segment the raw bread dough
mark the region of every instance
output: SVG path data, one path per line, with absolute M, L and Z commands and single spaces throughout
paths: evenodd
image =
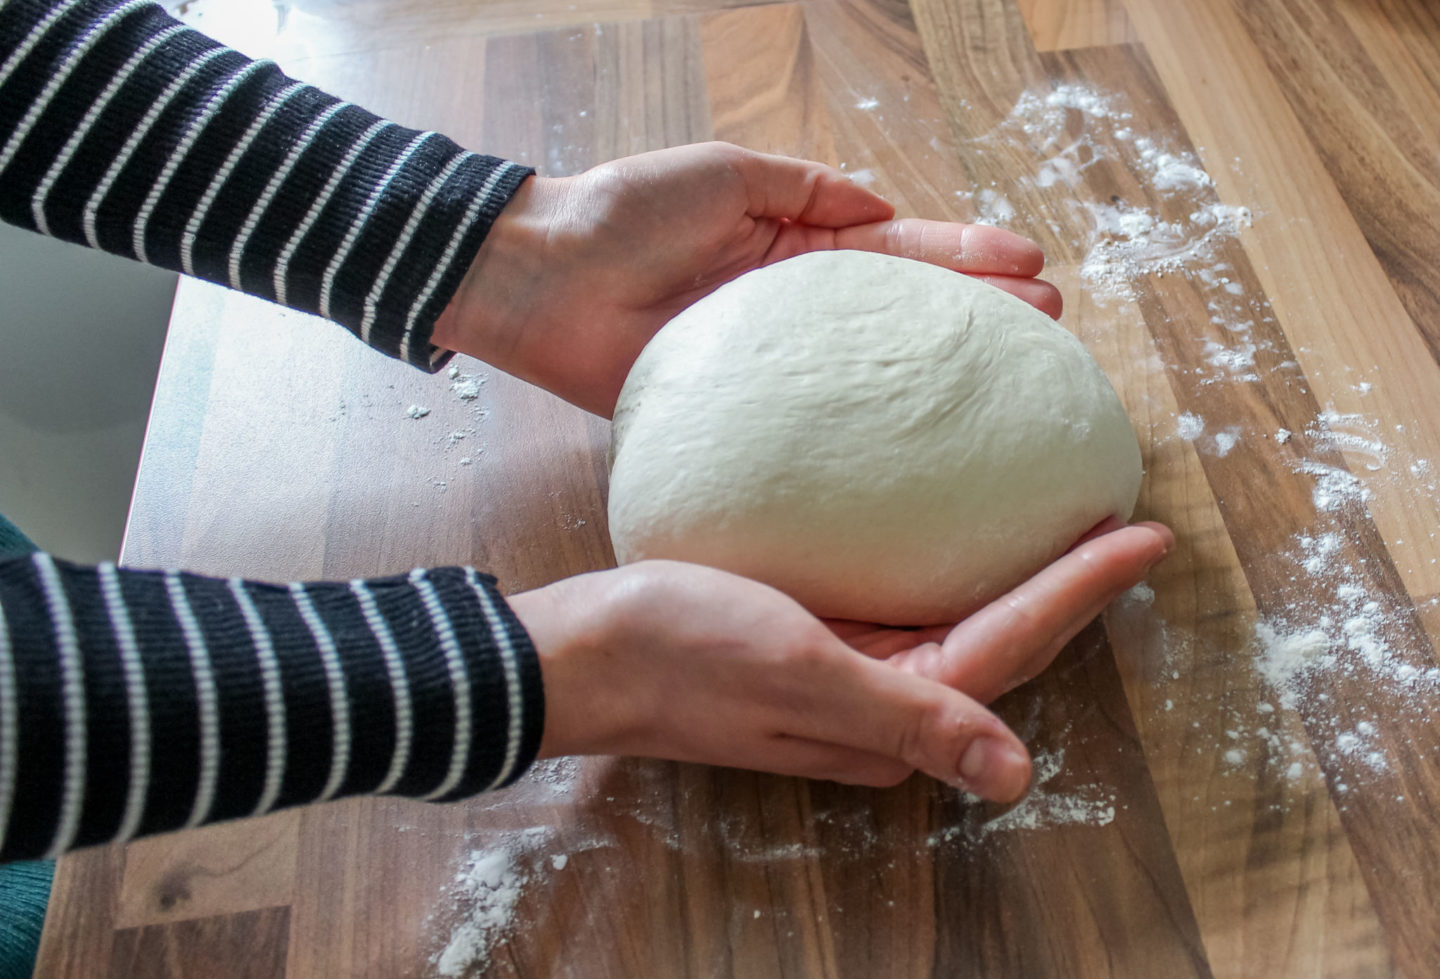
M 1143 474 L 1136 438 L 1117 395 L 1092 357 L 1067 331 L 1019 299 L 974 279 L 926 264 L 872 253 L 833 251 L 807 254 L 744 275 L 673 318 L 644 349 L 621 390 L 612 435 L 609 526 L 619 562 L 665 557 L 715 566 L 772 584 L 820 615 L 904 625 L 954 622 L 1043 567 L 1109 514 L 1129 519 Z

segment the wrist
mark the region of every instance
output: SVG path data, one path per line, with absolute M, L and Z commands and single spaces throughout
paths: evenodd
M 546 704 L 546 717 L 538 758 L 618 752 L 630 727 L 626 706 L 635 681 L 616 662 L 615 618 L 616 598 L 610 577 L 615 572 L 599 572 L 569 578 L 538 589 L 510 596 L 509 605 L 529 634 L 539 661 Z
M 431 340 L 435 346 L 473 356 L 505 370 L 523 333 L 525 312 L 535 300 L 537 282 L 547 264 L 545 257 L 557 180 L 532 175 L 523 182 L 493 222 L 454 295 L 433 326 Z

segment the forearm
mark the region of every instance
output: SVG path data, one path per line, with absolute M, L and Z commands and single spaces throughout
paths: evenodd
M 528 767 L 538 748 L 544 713 L 538 662 L 528 636 L 488 577 L 459 567 L 366 581 L 279 586 L 182 574 L 76 567 L 40 554 L 0 565 L 0 860 L 55 855 L 76 847 L 251 815 L 302 803 L 364 793 L 387 793 L 445 801 L 510 783 Z
M 196 276 L 337 321 L 380 350 L 426 368 L 438 367 L 445 354 L 429 342 L 433 324 L 449 302 L 494 221 L 530 169 L 465 151 L 442 135 L 407 129 L 289 78 L 270 62 L 254 61 L 174 21 L 156 4 L 112 0 L 12 0 L 0 7 L 0 220 Z

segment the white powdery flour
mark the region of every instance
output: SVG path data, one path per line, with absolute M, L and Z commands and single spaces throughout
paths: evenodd
M 1255 623 L 1252 649 L 1254 669 L 1274 699 L 1259 702 L 1255 716 L 1227 715 L 1227 739 L 1215 745 L 1225 764 L 1240 766 L 1247 750 L 1257 750 L 1272 773 L 1292 783 L 1312 776 L 1312 757 L 1343 764 L 1347 780 L 1331 787 L 1342 796 L 1364 787 L 1367 774 L 1390 771 L 1391 762 L 1378 735 L 1386 723 L 1398 716 L 1427 717 L 1440 696 L 1440 669 L 1431 665 L 1428 649 L 1407 649 L 1401 637 L 1414 634 L 1414 613 L 1405 594 L 1376 593 L 1362 559 L 1346 559 L 1349 515 L 1362 514 L 1376 480 L 1419 482 L 1418 491 L 1433 494 L 1436 488 L 1426 482 L 1431 468 L 1427 460 L 1395 463 L 1396 452 L 1380 437 L 1374 420 L 1325 408 L 1305 429 L 1303 445 L 1283 428 L 1272 437 L 1276 446 L 1299 447 L 1293 470 L 1314 480 L 1313 501 L 1318 518 L 1331 520 L 1328 530 L 1297 534 L 1283 556 L 1293 564 L 1294 596 L 1281 612 L 1260 619 Z M 1340 678 L 1374 691 L 1374 705 L 1350 703 L 1341 713 L 1324 689 Z M 1304 720 L 1309 737 L 1279 734 L 1276 707 Z M 1324 450 L 1325 462 L 1306 455 L 1309 449 Z M 1343 451 L 1348 468 L 1335 464 L 1335 450 Z
M 512 924 L 516 908 L 524 891 L 528 876 L 516 867 L 514 857 L 504 849 L 473 850 L 467 864 L 456 876 L 452 892 L 456 902 L 463 910 L 463 917 L 453 930 L 445 947 L 434 960 L 438 974 L 449 979 L 463 975 L 469 970 L 486 967 L 493 946 L 504 939 Z
M 1306 697 L 1306 681 L 1320 671 L 1334 671 L 1383 685 L 1409 707 L 1421 711 L 1440 690 L 1440 667 L 1417 668 L 1403 650 L 1393 647 L 1390 637 L 1410 614 L 1403 597 L 1375 596 L 1366 590 L 1365 579 L 1354 566 L 1338 562 L 1342 542 L 1337 531 L 1315 536 L 1301 535 L 1293 559 L 1319 598 L 1294 604 L 1287 612 L 1287 622 L 1264 618 L 1256 624 L 1256 668 L 1286 708 L 1314 707 L 1313 699 Z
M 1215 201 L 1215 182 L 1194 155 L 1163 134 L 1138 134 L 1126 96 L 1081 84 L 1063 84 L 1051 90 L 1023 92 L 1006 118 L 992 131 L 971 141 L 972 150 L 1001 149 L 1012 162 L 1014 145 L 1030 145 L 1038 156 L 1033 170 L 1013 179 L 1014 192 L 1036 199 L 1025 191 L 1062 186 L 1071 190 L 1060 198 L 1066 214 L 1038 214 L 1054 228 L 1082 224 L 1088 227 L 1081 273 L 1097 301 L 1134 300 L 1134 281 L 1153 274 L 1193 272 L 1196 265 L 1210 261 L 1220 241 L 1237 236 L 1253 219 L 1250 209 Z M 1116 158 L 1165 205 L 1169 219 L 1147 206 L 1087 191 L 1085 174 L 1099 161 Z M 957 193 L 973 200 L 980 223 L 1006 225 L 1017 215 L 1004 186 Z M 1240 285 L 1227 282 L 1233 294 L 1239 294 Z
M 1114 820 L 1116 796 L 1113 791 L 1099 784 L 1086 785 L 1064 792 L 1049 789 L 1048 785 L 1063 769 L 1064 747 L 1048 753 L 1037 753 L 1033 760 L 1033 778 L 1031 790 L 1019 803 L 999 816 L 980 824 L 976 831 L 977 838 L 982 839 L 994 832 L 1014 830 L 1033 830 L 1068 824 L 1106 826 Z
M 1092 300 L 1102 305 L 1134 300 L 1139 280 L 1177 274 L 1202 296 L 1216 335 L 1205 338 L 1201 366 L 1188 368 L 1206 385 L 1257 383 L 1262 369 L 1290 373 L 1303 384 L 1296 360 L 1276 358 L 1277 346 L 1255 328 L 1275 321 L 1263 297 L 1248 295 L 1244 279 L 1224 258 L 1222 248 L 1255 220 L 1249 208 L 1216 200 L 1217 184 L 1195 155 L 1182 147 L 1178 134 L 1139 131 L 1127 96 L 1082 84 L 1025 92 L 996 129 L 972 141 L 974 151 L 1014 153 L 1015 146 L 1031 147 L 1036 162 L 1009 186 L 997 185 L 970 196 L 983 222 L 1005 224 L 1015 217 L 1010 198 L 1039 201 L 1038 207 L 1063 209 L 1039 216 L 1054 231 L 1081 226 L 1090 230 L 1072 245 L 1083 252 L 1082 277 Z M 1381 686 L 1405 710 L 1426 711 L 1440 690 L 1440 673 L 1414 651 L 1394 648 L 1401 623 L 1411 615 L 1405 595 L 1371 595 L 1370 577 L 1340 560 L 1344 542 L 1329 526 L 1364 512 L 1378 479 L 1409 477 L 1432 496 L 1437 490 L 1431 464 L 1424 458 L 1396 464 L 1373 418 L 1327 407 L 1301 430 L 1252 431 L 1223 417 L 1203 418 L 1188 410 L 1175 416 L 1172 437 L 1191 443 L 1201 455 L 1223 459 L 1239 449 L 1282 452 L 1294 472 L 1311 480 L 1313 507 L 1326 529 L 1298 535 L 1292 543 L 1296 598 L 1281 616 L 1256 623 L 1253 666 L 1272 699 L 1259 703 L 1256 715 L 1228 716 L 1209 747 L 1219 771 L 1248 772 L 1256 760 L 1291 781 L 1313 775 L 1312 751 L 1362 761 L 1369 770 L 1381 771 L 1388 762 L 1359 725 L 1383 725 L 1383 718 L 1342 721 L 1313 682 L 1335 672 Z M 1100 161 L 1121 165 L 1146 191 L 1132 202 L 1087 187 L 1087 172 Z M 1313 745 L 1297 736 L 1293 713 L 1287 725 L 1274 718 L 1276 706 L 1304 717 L 1311 732 L 1330 731 Z M 1170 642 L 1189 641 L 1162 623 L 1158 632 Z M 1352 389 L 1365 397 L 1376 385 L 1363 378 Z M 1153 371 L 1177 370 L 1156 358 L 1149 366 Z M 1064 195 L 1034 193 L 1058 185 L 1067 189 Z M 1156 699 L 1169 712 L 1174 697 Z
M 931 846 L 962 839 L 976 844 L 996 832 L 1032 831 L 1067 825 L 1106 826 L 1115 819 L 1116 794 L 1107 787 L 1096 782 L 1062 791 L 1050 786 L 1063 770 L 1065 749 L 1062 745 L 1050 750 L 1035 752 L 1032 759 L 1032 783 L 1028 794 L 1013 806 L 997 816 L 982 821 L 975 817 L 982 800 L 970 794 L 964 796 L 969 816 L 959 824 L 946 827 L 931 834 L 928 841 Z

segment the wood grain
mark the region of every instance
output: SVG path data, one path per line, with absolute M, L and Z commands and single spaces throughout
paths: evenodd
M 266 979 L 283 974 L 285 949 L 288 942 L 288 909 L 281 907 L 116 931 L 107 974 L 114 979 L 186 979 L 193 976 L 227 975 L 245 979 Z
M 108 847 L 76 852 L 57 862 L 35 972 L 35 976 L 101 976 L 107 971 L 114 940 L 114 915 L 125 860 L 123 848 Z
M 1016 0 L 1030 31 L 1034 46 L 1039 52 L 1134 42 L 1138 39 L 1121 0 Z
M 1434 122 L 1440 115 L 1440 48 L 1416 41 L 1440 32 L 1440 14 L 1432 4 L 1332 5 L 1295 0 L 1283 3 L 1235 6 L 1310 141 L 1435 358 L 1440 356 L 1440 270 L 1433 259 L 1440 250 L 1440 129 Z
M 1063 753 L 1063 770 L 1036 790 L 1060 794 L 1104 785 L 1098 804 L 1114 819 L 1103 826 L 1063 825 L 1041 834 L 993 833 L 982 846 L 937 851 L 937 921 L 956 922 L 937 936 L 939 974 L 986 974 L 1026 976 L 1212 975 L 1192 908 L 1166 834 L 1160 808 L 1110 648 L 1098 626 L 1084 632 L 1042 677 L 998 706 L 1004 718 L 1034 746 L 1059 742 L 1051 751 Z M 1086 894 L 1084 901 L 1051 900 L 1053 893 Z
M 1384 936 L 1299 718 L 1283 710 L 1261 715 L 1257 706 L 1273 698 L 1240 652 L 1250 644 L 1258 613 L 1195 443 L 1177 434 L 1180 405 L 1162 373 L 1127 370 L 1127 366 L 1156 359 L 1155 341 L 1138 306 L 1100 307 L 1086 295 L 1077 269 L 1050 272 L 1070 300 L 1065 319 L 1114 379 L 1147 449 L 1146 472 L 1168 474 L 1144 482 L 1137 516 L 1162 517 L 1178 533 L 1178 551 L 1149 577 L 1154 601 L 1123 600 L 1107 610 L 1106 622 L 1169 832 L 1216 975 L 1375 975 L 1391 971 Z M 1283 760 L 1261 756 L 1254 777 L 1229 771 L 1219 750 L 1238 721 L 1268 724 L 1288 748 Z M 1276 779 L 1275 770 L 1299 764 L 1303 774 Z
M 1428 350 L 1334 184 L 1241 21 L 1226 5 L 1163 5 L 1163 10 L 1135 0 L 1130 11 L 1169 97 L 1204 160 L 1222 201 L 1243 202 L 1263 218 L 1245 233 L 1245 246 L 1265 295 L 1320 403 L 1371 419 L 1395 455 L 1410 462 L 1436 457 L 1440 442 L 1435 413 L 1421 408 L 1440 376 Z M 1440 593 L 1440 565 L 1430 564 L 1429 536 L 1440 519 L 1435 494 L 1404 478 L 1371 482 L 1368 509 L 1404 577 L 1411 597 Z M 1185 82 L 1198 74 L 1226 80 L 1230 97 L 1217 100 Z M 1386 388 L 1386 396 L 1368 400 L 1361 392 L 1367 379 Z M 1362 472 L 1369 460 L 1356 454 L 1351 468 Z
M 293 901 L 299 817 L 297 813 L 280 813 L 262 820 L 212 826 L 184 835 L 140 840 L 127 848 L 124 877 L 114 923 L 118 929 L 288 905 Z
M 711 123 L 714 136 L 758 150 L 837 164 L 824 88 L 817 71 L 805 13 L 799 5 L 786 3 L 763 10 L 743 10 L 706 14 L 700 22 L 707 100 L 711 107 Z
M 1440 460 L 1440 372 L 1434 354 L 1440 24 L 1417 0 L 1210 2 L 1206 0 L 823 0 L 755 5 L 718 0 L 272 4 L 193 0 L 181 13 L 249 51 L 391 116 L 564 176 L 622 154 L 715 137 L 831 163 L 894 200 L 900 214 L 998 222 L 1041 242 L 1068 303 L 1064 323 L 1097 355 L 1136 425 L 1147 473 L 1137 514 L 1177 529 L 1177 553 L 1064 652 L 1053 669 L 996 705 L 1036 752 L 1038 782 L 1028 803 L 1007 814 L 917 777 L 887 792 L 635 759 L 549 761 L 512 789 L 453 806 L 357 799 L 68 857 L 60 864 L 38 975 L 437 975 L 626 976 L 1431 975 L 1440 955 L 1439 721 L 1407 688 L 1360 671 L 1319 671 L 1285 698 L 1263 675 L 1257 625 L 1303 630 L 1348 607 L 1337 580 L 1381 607 L 1387 663 L 1432 669 L 1440 621 L 1440 507 L 1430 460 Z M 178 295 L 124 552 L 126 562 L 277 579 L 371 575 L 448 562 L 477 564 L 514 591 L 613 563 L 604 518 L 606 424 L 478 362 L 456 364 L 480 396 L 374 356 L 334 326 L 188 281 Z M 1132 260 L 1114 221 L 1125 214 L 1198 235 L 1175 261 Z M 515 903 L 500 915 L 476 860 L 513 873 Z M 1206 171 L 1180 191 L 1156 178 L 1157 152 Z M 1317 465 L 1358 490 L 1334 500 L 1317 493 Z M 1363 722 L 1380 768 L 1343 746 Z M 1312 569 L 1305 548 L 1332 533 L 1335 544 Z

